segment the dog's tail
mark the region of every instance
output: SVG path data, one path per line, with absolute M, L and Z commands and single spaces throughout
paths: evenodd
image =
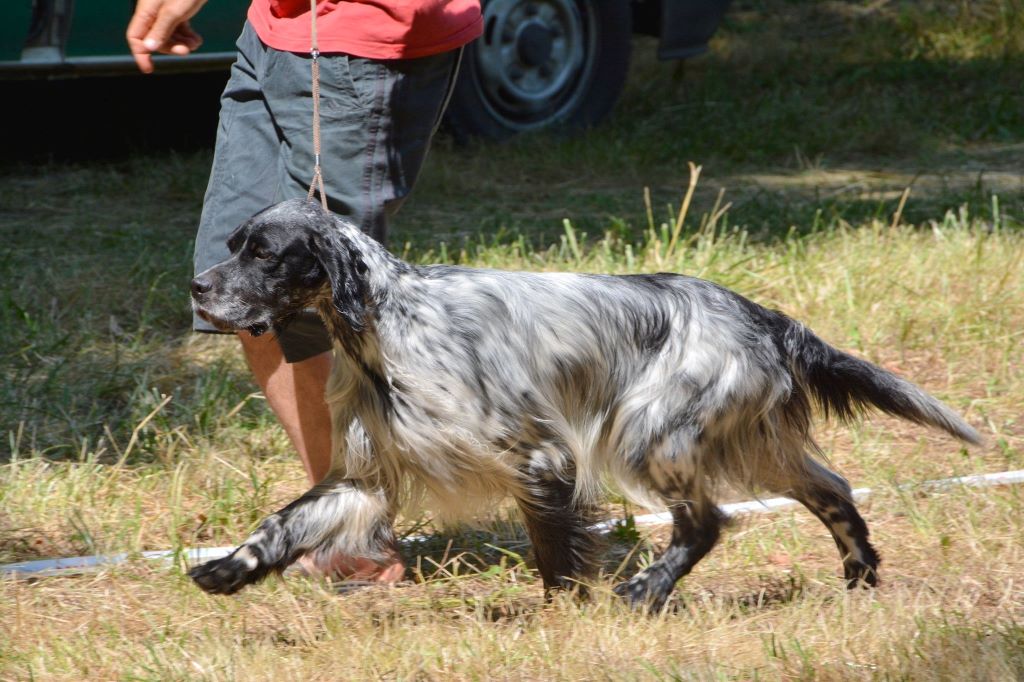
M 981 436 L 955 412 L 915 385 L 871 363 L 848 354 L 830 346 L 801 324 L 780 314 L 787 324 L 779 325 L 777 340 L 789 364 L 796 383 L 809 395 L 813 397 L 826 415 L 833 415 L 843 420 L 850 420 L 870 406 L 919 424 L 936 427 L 968 443 L 981 444 Z

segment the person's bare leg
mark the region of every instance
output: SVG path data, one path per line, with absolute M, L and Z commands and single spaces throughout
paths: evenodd
M 314 485 L 324 478 L 331 466 L 331 428 L 330 415 L 324 396 L 332 362 L 331 353 L 327 352 L 296 363 L 286 363 L 279 345 L 273 335 L 253 337 L 247 331 L 238 334 L 250 368 L 256 381 L 303 462 L 310 484 Z M 406 569 L 396 550 L 391 564 L 381 565 L 367 559 L 340 556 L 333 558 L 328 566 L 303 558 L 302 565 L 308 572 L 319 571 L 329 575 L 372 580 L 391 583 L 401 580 Z

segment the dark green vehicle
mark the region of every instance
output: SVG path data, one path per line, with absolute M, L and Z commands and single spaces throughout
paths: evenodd
M 485 34 L 468 48 L 448 113 L 448 123 L 458 137 L 500 139 L 524 131 L 555 125 L 576 128 L 594 125 L 607 115 L 622 91 L 628 68 L 632 33 L 659 36 L 659 56 L 664 59 L 682 59 L 704 52 L 730 0 L 483 0 Z M 0 24 L 0 79 L 54 79 L 128 74 L 136 70 L 123 36 L 132 8 L 131 0 L 8 0 L 5 21 Z M 186 57 L 156 57 L 157 73 L 224 70 L 234 58 L 234 42 L 242 26 L 249 0 L 211 0 L 191 22 L 205 40 L 200 50 Z

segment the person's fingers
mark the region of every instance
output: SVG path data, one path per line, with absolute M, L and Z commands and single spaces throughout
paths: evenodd
M 173 54 L 187 54 L 198 47 L 202 42 L 201 37 L 188 25 L 188 20 L 198 12 L 206 0 L 140 0 L 137 5 L 126 34 L 130 49 L 140 70 L 146 73 L 152 72 L 153 68 L 151 54 L 158 51 Z
M 183 22 L 172 34 L 167 43 L 160 51 L 178 55 L 186 55 L 197 49 L 201 46 L 203 41 L 202 37 L 191 28 L 188 22 Z
M 147 74 L 152 73 L 154 69 L 151 57 L 148 50 L 141 49 L 137 50 L 132 48 L 132 55 L 140 71 Z
M 161 5 L 160 11 L 157 15 L 143 41 L 144 45 L 151 51 L 158 51 L 162 48 L 167 48 L 170 38 L 181 25 L 189 20 L 199 9 L 205 0 L 168 0 Z
M 131 52 L 139 69 L 145 73 L 151 73 L 153 69 L 151 54 L 152 50 L 144 44 L 144 40 L 157 16 L 160 4 L 159 0 L 140 0 L 136 5 L 135 10 L 126 30 L 126 38 Z
M 203 41 L 202 37 L 191 26 L 187 21 L 178 27 L 178 33 L 180 34 L 182 42 L 187 45 L 192 49 L 196 49 L 202 45 Z

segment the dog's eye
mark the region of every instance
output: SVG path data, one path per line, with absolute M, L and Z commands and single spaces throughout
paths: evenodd
M 251 252 L 253 257 L 260 260 L 265 260 L 269 259 L 272 255 L 271 251 L 261 246 L 257 245 L 253 245 L 251 248 Z

